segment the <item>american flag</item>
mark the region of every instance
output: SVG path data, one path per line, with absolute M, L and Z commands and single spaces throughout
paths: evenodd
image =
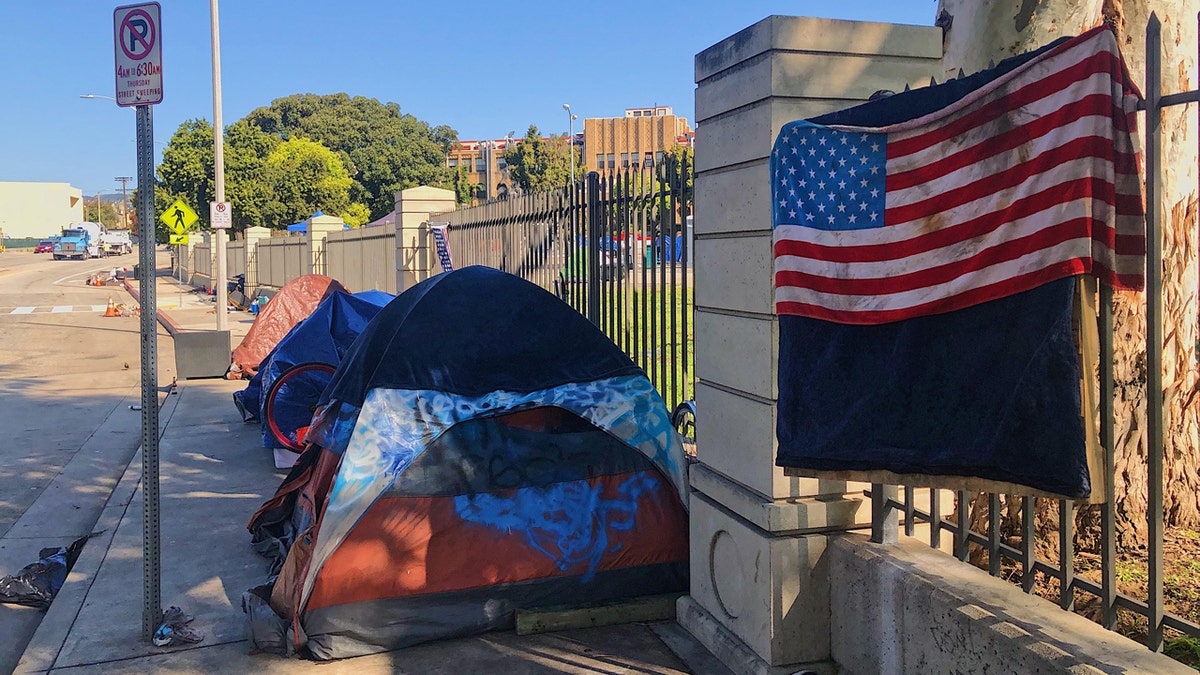
M 777 312 L 850 324 L 878 324 L 951 311 L 1025 291 L 1055 279 L 1089 272 L 1117 288 L 1140 289 L 1144 286 L 1145 223 L 1134 114 L 1141 96 L 1129 78 L 1112 32 L 1099 28 L 1060 44 L 934 112 L 888 126 L 827 126 L 804 120 L 783 126 L 771 156 Z M 938 94 L 943 85 L 908 92 L 867 104 L 885 112 Z

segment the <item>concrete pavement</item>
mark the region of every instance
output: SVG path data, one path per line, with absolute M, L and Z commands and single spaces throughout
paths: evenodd
M 177 605 L 196 617 L 192 625 L 206 633 L 204 641 L 191 647 L 156 648 L 141 638 L 142 595 L 141 534 L 142 521 L 141 452 L 129 464 L 92 531 L 103 532 L 86 546 L 68 581 L 45 616 L 16 667 L 16 672 L 287 672 L 320 668 L 322 673 L 410 672 L 455 674 L 506 671 L 512 673 L 719 673 L 728 672 L 672 622 L 587 629 L 529 637 L 503 632 L 429 644 L 399 651 L 323 664 L 248 652 L 240 603 L 241 592 L 266 580 L 266 562 L 251 550 L 245 524 L 258 506 L 274 492 L 285 473 L 274 469 L 271 453 L 260 447 L 258 426 L 242 424 L 230 397 L 246 383 L 211 379 L 181 382 L 162 410 L 161 474 L 162 606 Z M 182 306 L 167 310 L 171 320 L 184 329 L 216 327 L 212 303 L 189 292 Z M 248 313 L 231 313 L 230 324 L 235 345 L 254 320 Z M 160 303 L 171 297 L 174 281 L 161 277 L 157 286 Z

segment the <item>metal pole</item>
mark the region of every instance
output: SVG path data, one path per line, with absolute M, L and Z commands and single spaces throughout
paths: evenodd
M 1162 172 L 1161 149 L 1161 24 L 1156 14 L 1151 14 L 1148 24 L 1146 41 L 1146 223 L 1146 269 L 1147 325 L 1146 340 L 1147 362 L 1147 426 L 1148 496 L 1147 513 L 1149 532 L 1148 581 L 1149 589 L 1147 646 L 1154 651 L 1161 651 L 1163 639 L 1163 469 L 1164 435 L 1162 372 L 1163 333 L 1162 328 L 1162 311 L 1161 181 Z
M 123 197 L 122 208 L 122 212 L 123 224 L 125 228 L 129 228 L 128 205 L 127 182 L 133 179 L 127 176 L 120 176 L 115 178 L 116 181 L 120 181 L 122 185 L 122 193 Z
M 212 52 L 213 105 L 214 109 L 214 169 L 215 201 L 222 204 L 225 200 L 223 145 L 223 128 L 221 84 L 219 23 L 218 0 L 210 0 Z M 214 230 L 215 248 L 216 303 L 217 331 L 228 330 L 228 314 L 226 244 L 227 237 L 226 230 Z
M 575 167 L 573 145 L 573 122 L 576 116 L 571 113 L 570 105 L 564 103 L 563 108 L 567 113 L 569 120 L 568 151 L 569 149 L 570 178 L 572 185 L 575 183 Z
M 890 507 L 888 502 L 898 497 L 898 487 L 894 485 L 876 484 L 871 486 L 871 501 L 872 531 L 870 541 L 874 543 L 885 544 L 895 544 L 898 540 L 898 512 Z
M 600 176 L 598 172 L 592 171 L 587 174 L 587 236 L 585 244 L 587 263 L 586 275 L 587 281 L 587 317 L 596 327 L 600 326 L 600 220 L 603 210 L 600 200 Z
M 1116 608 L 1117 587 L 1116 582 L 1115 489 L 1114 373 L 1113 356 L 1113 289 L 1106 284 L 1100 284 L 1099 342 L 1100 346 L 1100 399 L 1101 443 L 1104 449 L 1104 502 L 1101 507 L 1101 580 L 1103 612 L 1101 625 L 1111 630 L 1115 627 L 1117 619 Z
M 161 581 L 159 495 L 159 419 L 157 369 L 156 283 L 154 193 L 153 123 L 151 105 L 136 106 L 137 132 L 138 195 L 139 262 L 141 373 L 143 528 L 143 635 L 148 640 L 152 638 L 161 620 Z

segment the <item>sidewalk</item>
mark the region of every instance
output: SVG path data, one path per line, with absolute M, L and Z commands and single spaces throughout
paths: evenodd
M 673 622 L 586 629 L 531 636 L 500 632 L 424 645 L 399 651 L 321 664 L 271 655 L 249 655 L 240 603 L 241 592 L 266 580 L 266 562 L 251 550 L 245 524 L 257 507 L 272 494 L 286 473 L 274 469 L 271 453 L 260 446 L 258 425 L 243 425 L 230 397 L 246 383 L 213 379 L 183 381 L 162 411 L 163 434 L 160 445 L 161 481 L 162 605 L 178 605 L 196 617 L 192 625 L 205 633 L 205 640 L 191 647 L 157 648 L 141 638 L 142 596 L 142 529 L 141 451 L 133 460 L 111 496 L 94 530 L 104 533 L 90 541 L 22 657 L 16 672 L 124 673 L 159 672 L 276 672 L 317 671 L 326 674 L 387 672 L 464 674 L 473 673 L 652 673 L 727 672 Z M 184 307 L 169 309 L 169 319 L 184 329 L 214 329 L 211 301 L 186 293 Z M 235 346 L 252 323 L 250 314 L 233 312 L 229 320 Z M 175 291 L 175 281 L 161 277 L 156 289 L 161 304 Z M 667 646 L 668 642 L 686 658 L 688 665 Z

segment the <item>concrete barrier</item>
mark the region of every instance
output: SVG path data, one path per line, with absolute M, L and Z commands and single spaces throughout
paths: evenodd
M 865 534 L 830 536 L 826 549 L 830 571 L 832 654 L 841 675 L 865 675 L 873 673 L 1060 673 L 1076 675 L 1122 672 L 1195 674 L 1191 669 L 1144 646 L 1039 597 L 1026 594 L 1013 585 L 910 539 L 891 545 L 870 544 Z

